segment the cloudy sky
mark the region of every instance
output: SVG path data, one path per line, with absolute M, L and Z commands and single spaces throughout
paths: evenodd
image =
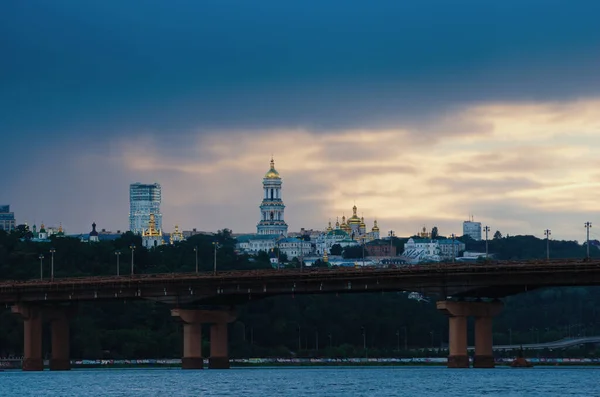
M 327 1 L 163 0 L 128 1 L 33 0 L 0 2 L 0 127 L 3 168 L 0 202 L 11 204 L 19 222 L 62 224 L 72 233 L 89 231 L 91 222 L 111 230 L 127 229 L 129 182 L 162 183 L 164 226 L 213 230 L 228 227 L 237 232 L 252 232 L 258 222 L 262 175 L 267 171 L 271 153 L 283 178 L 287 220 L 291 230 L 326 227 L 328 220 L 351 212 L 354 202 L 370 226 L 376 217 L 384 233 L 393 228 L 398 235 L 410 235 L 423 226 L 438 226 L 442 234 L 462 233 L 461 224 L 469 215 L 503 233 L 541 235 L 549 227 L 554 238 L 584 240 L 586 220 L 598 225 L 592 236 L 600 237 L 600 35 L 600 1 L 514 0 Z

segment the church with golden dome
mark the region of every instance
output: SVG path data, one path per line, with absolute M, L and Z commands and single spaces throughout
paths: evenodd
M 174 244 L 185 240 L 185 238 L 183 234 L 179 229 L 179 225 L 175 225 L 174 231 L 171 233 L 170 238 L 170 244 Z
M 374 224 L 370 231 L 367 231 L 367 227 L 363 217 L 358 217 L 356 204 L 352 207 L 353 215 L 346 220 L 345 214 L 342 217 L 342 223 L 340 224 L 338 219 L 335 228 L 344 231 L 350 239 L 357 241 L 364 241 L 366 242 L 379 239 L 379 229 L 376 218 Z M 330 221 L 326 232 L 334 230 Z
M 352 209 L 353 213 L 352 217 L 346 219 L 345 215 L 342 215 L 342 222 L 337 218 L 334 229 L 330 221 L 325 233 L 321 234 L 316 241 L 316 252 L 321 255 L 329 252 L 333 245 L 338 244 L 343 248 L 349 246 L 364 244 L 380 239 L 380 230 L 375 218 L 373 226 L 369 232 L 363 217 L 358 217 L 356 204 Z
M 270 163 L 270 168 L 265 175 L 263 179 L 263 199 L 260 208 L 260 220 L 257 226 L 257 235 L 270 235 L 287 236 L 288 230 L 288 226 L 284 218 L 284 212 L 285 206 L 282 199 L 282 180 L 275 167 L 274 159 L 272 157 Z
M 155 215 L 151 212 L 148 227 L 142 231 L 142 245 L 146 248 L 153 248 L 160 245 L 164 243 L 162 232 L 162 230 L 156 227 Z

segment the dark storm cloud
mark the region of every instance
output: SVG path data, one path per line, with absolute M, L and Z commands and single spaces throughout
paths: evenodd
M 143 129 L 174 134 L 192 127 L 217 129 L 298 126 L 318 130 L 397 123 L 410 123 L 461 102 L 503 99 L 561 99 L 599 93 L 598 61 L 600 1 L 513 0 L 500 2 L 427 0 L 409 2 L 305 1 L 301 2 L 261 1 L 124 1 L 34 0 L 3 2 L 0 6 L 0 83 L 0 130 L 21 134 L 62 133 L 68 136 L 96 133 L 114 134 Z
M 423 170 L 459 149 L 458 144 L 473 136 L 493 139 L 470 150 L 490 157 L 453 159 L 447 168 L 464 179 L 417 189 L 418 194 L 445 192 L 447 188 L 476 189 L 486 174 L 508 172 L 502 190 L 514 184 L 525 190 L 530 182 L 517 171 L 556 165 L 540 152 L 514 149 L 499 154 L 492 142 L 499 125 L 491 116 L 481 118 L 466 111 L 488 101 L 562 102 L 597 95 L 600 90 L 600 30 L 598 26 L 600 2 L 544 0 L 440 0 L 360 2 L 354 1 L 289 1 L 201 0 L 156 1 L 9 0 L 0 2 L 0 129 L 3 160 L 12 167 L 4 175 L 0 201 L 12 204 L 20 220 L 61 222 L 71 230 L 86 231 L 92 221 L 115 229 L 126 227 L 128 182 L 161 182 L 164 190 L 164 212 L 171 222 L 214 229 L 226 226 L 249 231 L 254 227 L 260 195 L 260 176 L 267 170 L 252 163 L 262 156 L 266 168 L 270 152 L 285 159 L 291 225 L 322 226 L 332 210 L 358 199 L 377 214 L 397 195 L 415 206 L 424 200 L 410 198 L 415 186 L 436 176 Z M 437 156 L 430 149 L 456 141 Z M 374 185 L 373 168 L 385 182 Z M 573 112 L 568 109 L 559 115 L 571 119 Z M 485 188 L 497 192 L 495 183 Z M 442 193 L 439 200 L 450 200 Z

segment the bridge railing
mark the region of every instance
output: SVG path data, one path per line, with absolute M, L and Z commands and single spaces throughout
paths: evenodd
M 205 279 L 209 280 L 235 278 L 239 279 L 248 278 L 282 278 L 295 277 L 302 278 L 321 277 L 325 275 L 338 276 L 342 274 L 358 276 L 368 274 L 379 273 L 383 276 L 387 275 L 410 274 L 423 274 L 446 272 L 458 273 L 465 272 L 479 273 L 484 272 L 508 271 L 529 272 L 544 272 L 550 270 L 572 269 L 576 266 L 581 269 L 600 268 L 600 260 L 565 259 L 563 260 L 555 259 L 553 260 L 509 261 L 490 260 L 478 263 L 459 262 L 455 263 L 446 262 L 388 267 L 369 266 L 356 268 L 323 268 L 235 270 L 221 271 L 215 274 L 209 271 L 197 273 L 192 272 L 180 273 L 144 273 L 131 275 L 91 276 L 56 278 L 52 282 L 48 279 L 12 280 L 0 280 L 0 288 L 28 285 L 51 285 L 89 283 L 91 282 L 100 284 L 116 282 L 122 283 L 143 281 L 153 279 L 159 280 L 176 279 Z

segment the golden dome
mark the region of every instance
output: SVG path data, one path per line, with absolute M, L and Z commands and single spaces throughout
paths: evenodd
M 176 242 L 184 240 L 184 238 L 183 234 L 179 229 L 178 225 L 175 225 L 174 232 L 171 234 L 170 239 L 170 243 L 173 244 Z
M 373 233 L 374 232 L 378 231 L 377 232 L 380 230 L 377 224 L 377 220 L 374 220 L 374 225 L 372 229 Z
M 270 164 L 270 167 L 269 171 L 265 174 L 265 178 L 268 179 L 278 179 L 280 178 L 279 173 L 275 170 L 274 165 L 274 161 L 272 157 Z
M 360 223 L 360 227 L 362 228 L 366 228 L 366 225 L 364 221 L 364 217 L 361 217 Z
M 341 222 L 340 228 L 344 231 L 348 233 L 351 229 L 349 225 L 346 222 L 346 218 L 344 214 L 342 218 L 342 224 Z
M 177 236 L 181 236 L 182 238 L 183 234 L 183 233 L 180 232 L 178 225 L 175 225 L 173 234 Z
M 351 218 L 349 218 L 348 223 L 350 225 L 355 224 L 357 225 L 361 223 L 360 219 L 357 215 L 357 208 L 355 204 L 353 207 L 353 214 Z
M 156 226 L 155 215 L 151 213 L 148 225 L 148 229 L 142 232 L 142 236 L 153 237 L 155 237 L 162 236 L 162 232 L 160 229 L 156 229 Z
M 331 221 L 329 221 L 327 229 L 327 232 L 334 230 L 332 228 Z

